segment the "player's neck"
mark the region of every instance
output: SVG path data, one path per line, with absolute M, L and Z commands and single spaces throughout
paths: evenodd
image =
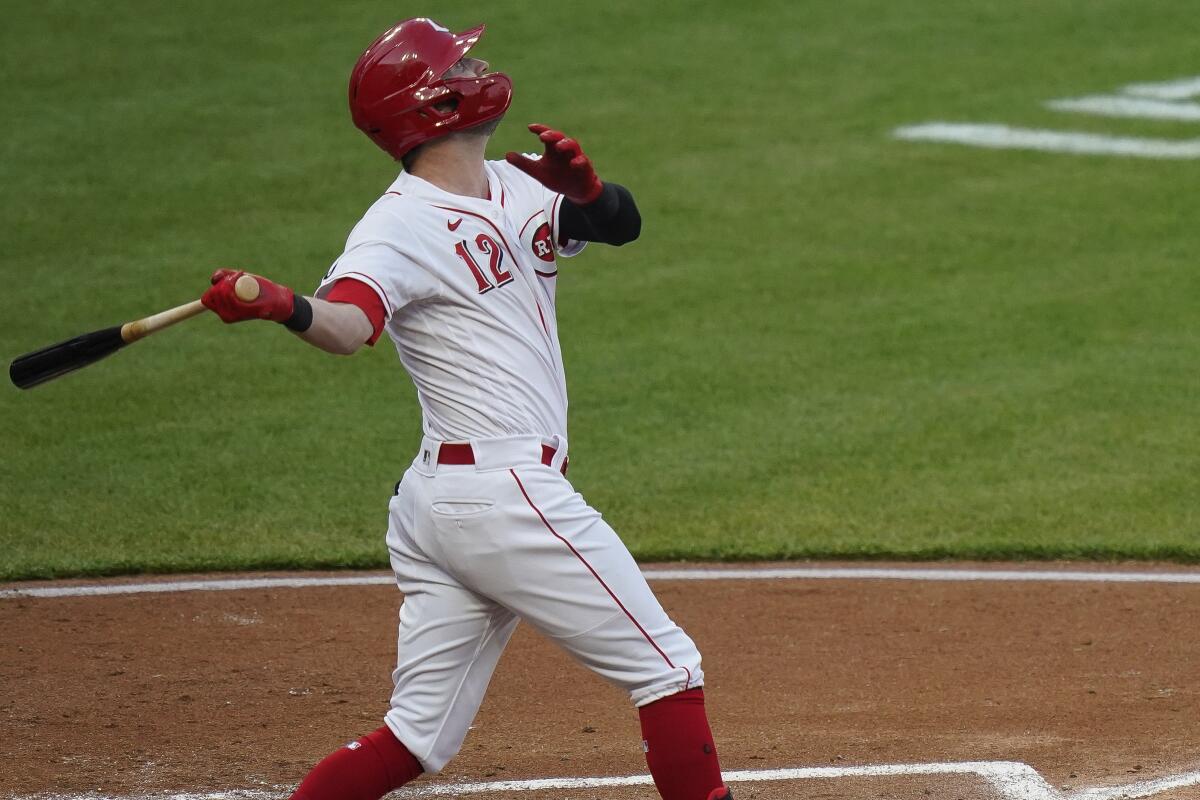
M 487 141 L 486 136 L 464 136 L 458 135 L 431 142 L 425 146 L 413 167 L 412 174 L 449 193 L 483 199 L 489 197 L 489 185 L 484 166 L 484 151 Z

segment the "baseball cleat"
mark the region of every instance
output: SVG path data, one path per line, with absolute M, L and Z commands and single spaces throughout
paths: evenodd
M 733 800 L 732 791 L 726 786 L 720 786 L 712 791 L 708 796 L 707 800 Z

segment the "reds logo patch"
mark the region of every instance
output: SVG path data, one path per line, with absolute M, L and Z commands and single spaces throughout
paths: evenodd
M 538 258 L 546 262 L 553 262 L 555 261 L 550 232 L 550 228 L 548 223 L 543 223 L 535 232 L 531 244 L 532 251 Z

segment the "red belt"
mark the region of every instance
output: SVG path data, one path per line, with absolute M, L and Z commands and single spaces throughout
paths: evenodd
M 439 447 L 437 462 L 443 465 L 472 465 L 476 463 L 473 450 L 469 443 L 444 443 Z M 541 464 L 550 466 L 556 453 L 556 448 L 542 444 Z M 564 459 L 561 469 L 562 474 L 566 475 L 569 459 Z

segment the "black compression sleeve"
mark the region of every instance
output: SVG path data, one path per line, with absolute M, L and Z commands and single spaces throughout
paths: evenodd
M 600 196 L 594 202 L 584 205 L 578 205 L 564 198 L 559 213 L 559 237 L 562 242 L 571 239 L 579 241 L 599 242 L 618 246 L 639 238 L 641 224 L 641 218 L 631 193 L 624 187 L 615 183 L 605 182 Z

